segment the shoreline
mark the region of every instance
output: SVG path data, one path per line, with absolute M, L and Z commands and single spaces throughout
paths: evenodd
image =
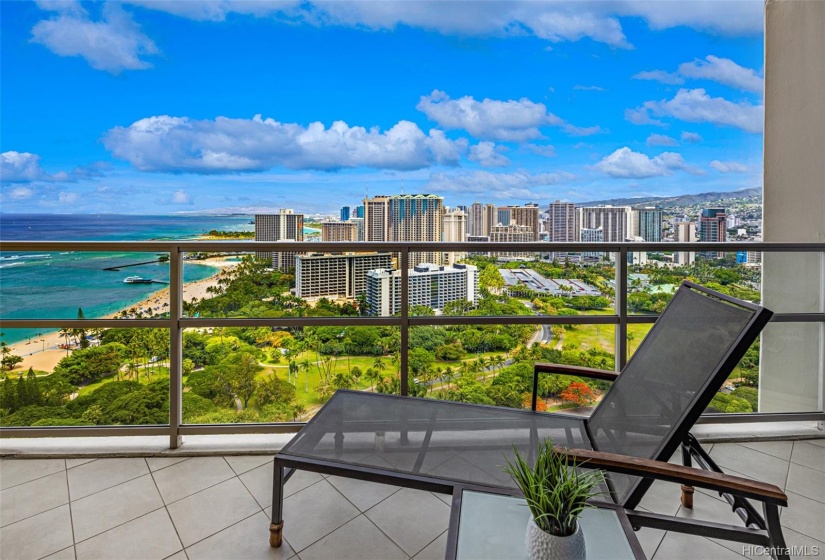
M 60 360 L 70 351 L 58 346 L 66 342 L 56 330 L 8 345 L 11 353 L 22 357 L 23 361 L 11 371 L 7 372 L 7 377 L 26 372 L 31 366 L 33 370 L 51 372 Z M 183 300 L 188 302 L 195 298 L 206 299 L 213 297 L 208 288 L 217 286 L 219 278 L 238 264 L 235 260 L 230 262 L 229 257 L 215 257 L 194 262 L 216 268 L 215 274 L 203 279 L 184 283 L 183 290 Z M 164 313 L 168 308 L 170 288 L 167 286 L 115 312 L 94 319 L 108 319 L 121 316 L 125 310 L 127 317 L 134 317 L 134 314 L 128 314 L 130 310 L 139 310 L 144 314 L 150 311 L 154 313 Z

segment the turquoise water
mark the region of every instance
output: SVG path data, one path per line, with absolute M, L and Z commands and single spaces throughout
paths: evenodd
M 152 263 L 109 271 L 103 269 L 129 264 L 157 260 L 159 253 L 116 253 L 50 252 L 28 253 L 2 251 L 0 255 L 0 316 L 6 319 L 73 319 L 77 317 L 78 308 L 82 308 L 86 318 L 100 317 L 132 305 L 165 287 L 169 280 L 169 268 L 167 263 Z M 250 217 L 110 216 L 4 215 L 0 216 L 0 240 L 61 240 L 124 241 L 189 238 L 213 229 L 238 231 L 251 229 Z M 184 266 L 184 282 L 190 282 L 206 278 L 218 272 L 217 268 L 187 261 Z M 10 344 L 37 335 L 42 329 L 4 329 L 4 341 Z M 135 275 L 156 280 L 154 284 L 124 284 L 124 278 Z

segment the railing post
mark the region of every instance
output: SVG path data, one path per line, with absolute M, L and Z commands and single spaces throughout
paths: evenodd
M 408 352 L 409 328 L 409 246 L 404 246 L 400 254 L 400 267 L 401 271 L 400 278 L 400 316 L 401 320 L 400 333 L 400 394 L 404 396 L 408 395 Z
M 170 385 L 169 422 L 170 448 L 175 449 L 182 445 L 182 438 L 179 434 L 179 429 L 182 422 L 182 372 L 183 350 L 183 333 L 179 323 L 183 313 L 183 264 L 182 255 L 179 246 L 173 246 L 170 250 L 170 278 L 169 289 L 170 318 L 169 322 L 170 350 L 170 367 L 169 371 Z
M 616 254 L 615 276 L 615 294 L 614 299 L 615 311 L 618 316 L 619 321 L 616 327 L 615 336 L 615 369 L 618 373 L 623 369 L 627 361 L 627 289 L 628 285 L 627 280 L 627 264 L 628 250 L 627 245 L 623 245 Z

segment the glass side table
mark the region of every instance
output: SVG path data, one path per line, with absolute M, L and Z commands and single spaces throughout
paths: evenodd
M 526 529 L 530 513 L 524 498 L 489 490 L 474 490 L 464 487 L 457 487 L 454 492 L 446 555 L 447 560 L 523 560 L 529 560 L 525 543 Z M 594 502 L 595 507 L 584 512 L 580 520 L 585 538 L 588 560 L 645 560 L 644 554 L 627 517 L 622 509 L 612 504 L 601 502 Z

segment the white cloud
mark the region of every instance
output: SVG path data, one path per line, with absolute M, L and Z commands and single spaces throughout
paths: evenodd
M 572 87 L 574 90 L 585 91 L 596 91 L 601 92 L 608 91 L 604 88 L 599 86 L 597 86 L 576 85 Z
M 601 173 L 616 178 L 627 178 L 640 179 L 670 175 L 676 170 L 683 170 L 694 173 L 699 171 L 688 165 L 680 154 L 672 152 L 664 152 L 652 158 L 644 154 L 632 151 L 629 147 L 623 147 L 606 156 L 592 167 Z
M 492 142 L 480 142 L 470 148 L 469 159 L 476 162 L 485 167 L 499 167 L 509 165 L 510 159 L 500 153 L 507 149 L 502 146 L 497 146 Z
M 718 160 L 714 160 L 710 162 L 710 167 L 719 172 L 724 173 L 744 173 L 749 170 L 747 166 L 741 163 L 731 161 L 727 162 L 723 162 Z
M 60 204 L 74 204 L 79 198 L 78 193 L 72 192 L 59 192 L 57 202 Z
M 115 127 L 106 133 L 102 141 L 115 157 L 128 161 L 139 170 L 150 171 L 213 173 L 260 171 L 279 166 L 295 169 L 333 170 L 342 168 L 365 167 L 388 169 L 417 169 L 435 164 L 456 165 L 467 146 L 467 139 L 449 140 L 441 130 L 432 129 L 427 135 L 413 123 L 403 120 L 384 132 L 376 128 L 351 127 L 343 121 L 336 121 L 328 128 L 318 121 L 305 126 L 293 123 L 283 123 L 257 115 L 251 119 L 233 119 L 220 116 L 213 120 L 200 120 L 162 115 L 142 119 L 127 127 Z
M 688 63 L 684 63 L 679 66 L 679 74 L 689 78 L 710 80 L 742 90 L 761 93 L 763 89 L 763 79 L 752 69 L 743 67 L 729 59 L 708 55 L 705 61 L 698 60 Z
M 635 15 L 644 18 L 652 29 L 659 30 L 682 26 L 690 27 L 697 30 L 725 36 L 748 35 L 760 34 L 763 30 L 763 2 L 759 0 L 742 0 L 730 1 L 708 0 L 692 0 L 688 6 L 682 2 L 639 0 L 634 0 L 617 4 L 617 10 L 626 15 Z
M 758 133 L 762 131 L 763 121 L 763 105 L 754 105 L 747 101 L 735 103 L 720 97 L 711 98 L 704 89 L 680 89 L 672 100 L 648 101 L 638 108 L 626 111 L 626 119 L 636 124 L 661 124 L 661 122 L 650 118 L 651 114 L 658 117 L 669 117 L 678 119 L 683 121 L 700 123 L 705 122 L 719 125 L 736 127 L 751 133 Z
M 41 168 L 39 155 L 26 152 L 8 151 L 0 154 L 0 182 L 7 183 L 27 183 L 36 181 L 45 182 L 69 182 L 101 176 L 106 166 L 102 162 L 76 168 L 70 172 L 60 171 L 51 175 Z
M 651 71 L 642 71 L 632 76 L 632 79 L 647 80 L 659 81 L 666 84 L 675 85 L 679 85 L 684 83 L 684 79 L 675 73 L 671 73 L 661 70 L 655 70 Z
M 649 146 L 675 146 L 679 143 L 674 139 L 666 135 L 654 134 L 650 134 L 645 143 Z
M 540 126 L 560 126 L 570 135 L 589 135 L 600 131 L 600 127 L 581 128 L 570 124 L 548 111 L 544 104 L 534 102 L 526 98 L 504 101 L 485 98 L 480 102 L 470 96 L 453 99 L 443 91 L 435 90 L 429 95 L 421 97 L 416 108 L 445 129 L 464 129 L 476 138 L 493 140 L 521 142 L 542 137 Z
M 189 205 L 193 203 L 192 196 L 182 189 L 179 189 L 172 194 L 171 200 L 171 204 L 182 205 Z
M 486 171 L 475 171 L 471 173 L 450 174 L 442 173 L 433 173 L 425 188 L 435 192 L 454 192 L 468 194 L 481 194 L 498 199 L 529 198 L 540 196 L 534 189 L 555 185 L 574 179 L 573 175 L 561 172 L 532 174 L 523 170 L 510 173 L 494 173 Z
M 38 22 L 32 30 L 32 42 L 42 44 L 59 56 L 82 56 L 94 69 L 103 70 L 116 74 L 124 70 L 134 70 L 150 68 L 151 64 L 141 57 L 159 53 L 153 41 L 142 33 L 138 25 L 132 20 L 131 15 L 124 11 L 119 4 L 108 2 L 103 5 L 101 20 L 93 21 L 79 4 L 68 2 L 49 3 L 41 2 L 39 6 L 57 11 L 57 15 L 49 19 Z
M 9 198 L 16 201 L 20 200 L 24 200 L 33 197 L 34 192 L 31 188 L 25 187 L 16 187 L 11 189 L 8 193 Z
M 697 143 L 702 141 L 702 137 L 698 133 L 683 131 L 681 134 L 681 140 L 685 142 L 693 143 Z
M 0 180 L 7 183 L 28 182 L 42 179 L 46 174 L 39 164 L 40 156 L 26 152 L 8 151 L 0 154 Z
M 643 71 L 632 76 L 633 79 L 652 80 L 672 85 L 678 85 L 685 83 L 685 78 L 709 80 L 738 89 L 757 93 L 761 93 L 763 89 L 763 79 L 752 69 L 741 66 L 727 58 L 722 58 L 709 54 L 704 60 L 696 59 L 694 61 L 680 64 L 677 72 L 672 73 L 662 70 Z

